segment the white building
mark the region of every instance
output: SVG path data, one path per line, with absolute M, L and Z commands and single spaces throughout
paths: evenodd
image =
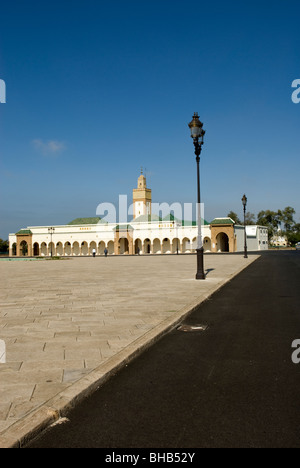
M 159 254 L 194 253 L 197 247 L 198 225 L 194 222 L 186 222 L 176 219 L 171 214 L 161 219 L 152 213 L 152 190 L 147 188 L 145 175 L 141 175 L 138 180 L 138 186 L 133 192 L 134 217 L 130 224 L 107 223 L 98 218 L 79 218 L 66 225 L 34 227 L 31 226 L 9 235 L 9 252 L 11 256 L 84 256 L 92 255 L 94 249 L 97 255 L 104 255 L 106 250 L 109 255 Z M 242 252 L 244 248 L 244 227 L 235 224 L 231 218 L 217 218 L 210 223 L 203 221 L 202 230 L 203 245 L 205 252 Z M 268 233 L 267 228 L 259 226 L 246 226 L 248 251 L 268 250 Z
M 276 231 L 278 232 L 271 238 L 271 243 L 273 246 L 280 247 L 287 247 L 289 244 L 287 236 L 283 233 L 281 229 L 280 228 Z

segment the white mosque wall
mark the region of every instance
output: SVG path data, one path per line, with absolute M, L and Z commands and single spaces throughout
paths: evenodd
M 59 256 L 85 256 L 92 255 L 94 248 L 97 255 L 103 255 L 106 248 L 111 256 L 115 254 L 116 224 L 102 224 L 97 225 L 63 226 L 52 226 L 52 235 L 49 231 L 50 227 L 31 227 L 25 228 L 32 232 L 32 239 L 33 255 L 43 257 L 52 255 Z M 120 231 L 120 238 L 127 237 L 127 230 L 133 241 L 133 253 L 150 254 L 157 254 L 195 253 L 197 246 L 198 226 L 185 226 L 172 222 L 133 223 L 124 226 L 125 231 Z M 268 238 L 267 229 L 257 226 L 255 230 L 253 226 L 251 232 L 247 230 L 247 238 L 248 250 L 258 251 L 268 249 Z M 201 226 L 204 251 L 209 252 L 213 251 L 211 231 L 211 225 Z M 236 226 L 235 231 L 237 251 L 242 252 L 244 248 L 244 227 Z M 10 254 L 14 254 L 12 247 L 17 241 L 16 234 L 9 234 Z
M 32 245 L 36 256 L 47 256 L 51 255 L 62 256 L 81 256 L 92 255 L 93 249 L 96 250 L 97 255 L 103 255 L 105 248 L 109 250 L 109 254 L 114 254 L 115 232 L 117 225 L 114 224 L 100 225 L 60 226 L 51 226 L 52 234 L 49 227 L 27 227 L 26 229 L 31 231 L 32 235 Z M 188 226 L 186 227 L 169 222 L 159 222 L 157 223 L 132 223 L 128 228 L 133 240 L 133 244 L 140 249 L 140 253 L 162 254 L 181 253 L 193 253 L 197 247 L 197 242 L 198 230 L 197 226 Z M 202 226 L 202 233 L 203 239 L 210 239 L 210 226 Z M 10 234 L 9 239 L 11 253 L 13 244 L 17 242 L 17 236 L 14 234 Z M 119 237 L 123 237 L 121 232 Z

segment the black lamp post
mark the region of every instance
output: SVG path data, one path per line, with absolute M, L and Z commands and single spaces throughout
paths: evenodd
M 244 258 L 248 258 L 247 247 L 247 241 L 246 224 L 246 216 L 247 198 L 245 194 L 242 199 L 243 208 L 244 212 Z
M 198 198 L 197 196 L 198 204 L 198 228 L 197 255 L 197 269 L 196 280 L 205 280 L 204 263 L 204 252 L 202 236 L 201 223 L 201 206 L 200 183 L 200 156 L 204 139 L 205 132 L 203 129 L 203 124 L 199 118 L 198 113 L 194 113 L 193 120 L 188 124 L 191 131 L 191 136 L 193 140 L 195 151 L 197 166 L 197 178 Z
M 51 247 L 50 254 L 51 258 L 53 256 L 52 245 L 52 238 L 54 231 L 55 233 L 55 229 L 54 227 L 50 227 L 49 226 L 48 231 L 50 235 L 50 243 Z

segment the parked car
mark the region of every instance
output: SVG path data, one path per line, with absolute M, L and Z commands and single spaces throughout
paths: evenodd
M 296 250 L 300 250 L 300 243 L 299 241 L 296 245 Z

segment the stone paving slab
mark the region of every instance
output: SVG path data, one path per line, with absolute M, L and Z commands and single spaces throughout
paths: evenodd
M 22 446 L 30 438 L 66 413 L 79 399 L 84 397 L 104 382 L 109 376 L 174 326 L 194 308 L 256 259 L 258 254 L 244 260 L 243 255 L 207 255 L 205 259 L 205 265 L 209 272 L 206 281 L 195 281 L 196 256 L 125 257 L 111 258 L 78 258 L 56 261 L 0 262 L 1 283 L 0 288 L 0 339 L 6 342 L 6 364 L 0 364 L 0 448 Z

